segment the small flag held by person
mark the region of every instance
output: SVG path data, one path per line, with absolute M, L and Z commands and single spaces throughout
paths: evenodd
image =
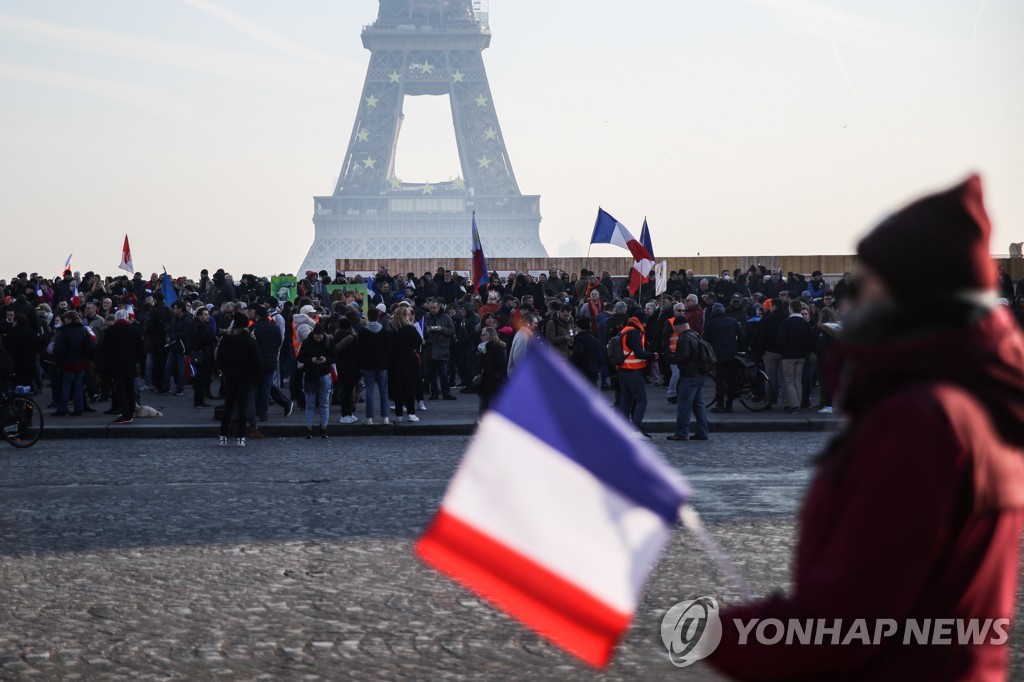
M 645 259 L 653 261 L 653 257 L 648 251 L 629 231 L 624 225 L 602 209 L 599 209 L 598 215 L 592 235 L 590 244 L 610 244 L 630 251 L 636 261 Z
M 478 293 L 482 293 L 486 288 L 488 281 L 488 267 L 481 240 L 479 234 L 475 213 L 473 211 L 472 222 L 472 270 L 471 277 L 472 285 Z
M 650 273 L 655 264 L 653 245 L 651 241 L 648 224 L 645 218 L 640 238 L 641 245 L 644 247 L 650 256 L 650 258 L 643 258 L 635 260 L 630 279 L 629 289 L 630 295 L 635 295 L 642 285 L 649 281 Z
M 72 306 L 76 308 L 81 305 L 81 301 L 78 284 L 77 280 L 72 280 L 71 291 L 72 302 Z
M 131 251 L 127 233 L 125 237 L 121 257 L 121 261 L 118 267 L 134 275 L 134 269 Z
M 604 666 L 632 620 L 647 577 L 669 537 L 680 510 L 689 496 L 689 484 L 647 444 L 637 440 L 635 433 L 569 365 L 542 346 L 528 353 L 490 412 L 486 414 L 445 495 L 437 515 L 416 545 L 416 552 L 428 564 L 463 584 L 539 633 L 594 666 Z
M 72 270 L 72 260 L 73 252 L 68 257 L 61 272 L 62 276 L 63 273 Z

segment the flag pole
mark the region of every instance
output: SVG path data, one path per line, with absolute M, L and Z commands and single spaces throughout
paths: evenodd
M 679 519 L 687 529 L 694 533 L 719 569 L 723 572 L 744 601 L 750 601 L 750 590 L 748 585 L 729 560 L 725 556 L 717 544 L 704 527 L 698 514 L 692 506 L 686 504 L 679 508 Z

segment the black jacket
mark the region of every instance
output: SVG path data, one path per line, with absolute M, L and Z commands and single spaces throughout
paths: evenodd
M 391 330 L 377 322 L 371 322 L 358 332 L 358 344 L 363 370 L 381 371 L 387 370 L 389 365 L 392 343 Z
M 813 329 L 808 321 L 798 314 L 792 314 L 781 324 L 778 334 L 778 347 L 783 359 L 806 359 L 813 348 Z
M 114 379 L 135 378 L 138 374 L 138 367 L 145 364 L 146 352 L 141 329 L 127 320 L 119 320 L 104 332 L 102 340 L 98 348 L 98 362 L 103 374 Z
M 479 394 L 492 395 L 499 391 L 507 378 L 507 357 L 505 344 L 499 341 L 492 341 L 487 344 L 485 353 L 477 353 L 477 365 L 482 376 L 482 382 L 476 387 Z
M 191 313 L 186 312 L 180 316 L 178 316 L 172 312 L 169 325 L 167 329 L 167 340 L 170 345 L 169 352 L 181 355 L 190 347 L 191 341 L 191 334 L 194 323 L 194 319 Z
M 675 354 L 670 357 L 670 362 L 679 366 L 680 376 L 686 378 L 694 378 L 704 376 L 698 369 L 700 335 L 696 331 L 689 329 L 678 337 Z
M 303 364 L 303 373 L 306 379 L 317 380 L 321 377 L 331 373 L 331 365 L 334 361 L 334 352 L 332 338 L 325 335 L 322 341 L 317 342 L 312 333 L 301 343 L 297 361 Z M 312 359 L 316 357 L 323 357 L 327 360 L 322 363 L 313 363 Z
M 256 341 L 262 357 L 264 371 L 277 370 L 282 340 L 281 331 L 277 324 L 269 318 L 263 318 L 256 321 L 252 328 L 252 334 Z
M 717 304 L 709 314 L 703 330 L 703 337 L 711 346 L 715 353 L 718 363 L 731 361 L 739 351 L 746 343 L 746 334 L 741 324 L 733 318 L 727 317 Z
M 601 344 L 589 330 L 578 330 L 574 340 L 570 361 L 580 372 L 590 380 L 596 383 L 600 373 L 600 367 L 603 357 Z
M 250 387 L 258 381 L 262 374 L 262 357 L 257 343 L 247 329 L 228 329 L 223 332 L 221 340 L 216 351 L 216 359 L 225 380 L 237 386 Z

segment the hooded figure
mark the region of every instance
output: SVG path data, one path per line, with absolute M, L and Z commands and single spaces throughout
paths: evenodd
M 995 271 L 989 252 L 990 225 L 983 206 L 980 179 L 973 177 L 953 189 L 922 199 L 890 217 L 864 238 L 857 250 L 862 263 L 855 308 L 844 324 L 845 338 L 836 342 L 829 369 L 831 384 L 838 384 L 835 406 L 850 417 L 845 432 L 825 449 L 803 504 L 791 595 L 722 610 L 723 640 L 709 662 L 738 679 L 1005 680 L 1010 646 L 1000 636 L 999 618 L 1007 635 L 1014 612 L 1024 511 L 1024 339 L 1006 307 L 994 305 Z M 757 619 L 843 619 L 838 642 L 815 645 L 740 645 L 736 623 Z M 951 644 L 919 643 L 907 624 L 925 619 L 953 619 Z M 857 638 L 839 645 L 856 619 L 865 619 L 870 638 L 890 618 L 898 631 L 875 646 Z M 957 629 L 970 627 L 972 619 L 986 632 L 974 642 L 961 642 Z M 941 279 L 927 276 L 936 268 L 945 274 Z

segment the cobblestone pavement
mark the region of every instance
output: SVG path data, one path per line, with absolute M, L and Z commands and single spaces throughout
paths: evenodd
M 371 679 L 718 680 L 706 666 L 676 669 L 667 660 L 658 635 L 661 616 L 674 602 L 708 593 L 729 602 L 737 597 L 692 537 L 680 529 L 651 579 L 633 626 L 610 667 L 601 673 L 588 668 L 417 561 L 410 545 L 432 516 L 467 438 L 369 437 L 322 442 L 269 439 L 244 448 L 217 448 L 210 440 L 43 442 L 29 451 L 0 450 L 0 679 Z M 695 485 L 694 502 L 723 548 L 759 595 L 787 586 L 794 533 L 793 515 L 809 475 L 807 463 L 826 435 L 794 434 L 719 434 L 708 443 L 656 443 Z

